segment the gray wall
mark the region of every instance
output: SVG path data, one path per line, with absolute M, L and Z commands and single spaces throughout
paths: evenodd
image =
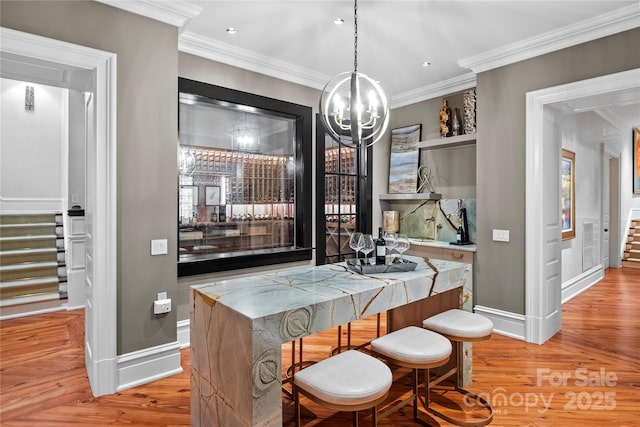
M 176 340 L 176 312 L 158 317 L 153 315 L 152 302 L 158 292 L 167 291 L 170 298 L 175 295 L 177 287 L 176 273 L 177 169 L 177 101 L 178 33 L 175 27 L 122 11 L 100 3 L 83 1 L 2 1 L 1 26 L 115 53 L 117 54 L 117 253 L 118 276 L 117 353 L 123 354 Z M 168 238 L 169 254 L 150 257 L 150 239 Z
M 477 142 L 477 233 L 478 246 L 476 275 L 477 304 L 520 314 L 525 314 L 525 98 L 527 92 L 640 67 L 640 50 L 638 44 L 640 29 L 635 29 L 482 73 L 477 76 L 477 119 L 479 136 Z M 492 241 L 492 228 L 510 229 L 510 243 L 503 243 Z

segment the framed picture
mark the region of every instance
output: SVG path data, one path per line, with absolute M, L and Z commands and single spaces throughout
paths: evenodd
M 634 194 L 640 194 L 640 128 L 634 128 L 633 131 L 633 190 Z
M 561 168 L 561 204 L 562 240 L 575 238 L 575 195 L 575 153 L 566 149 L 562 149 Z
M 391 130 L 391 146 L 388 193 L 416 193 L 418 182 L 418 171 L 420 151 L 417 145 L 421 138 L 421 124 L 417 124 Z
M 205 206 L 215 206 L 220 205 L 220 186 L 205 186 Z
M 180 195 L 181 201 L 185 201 L 190 197 L 192 200 L 192 205 L 196 207 L 199 203 L 199 195 L 198 186 L 188 185 L 180 185 Z

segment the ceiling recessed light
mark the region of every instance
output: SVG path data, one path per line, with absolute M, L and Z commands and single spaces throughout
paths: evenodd
M 342 25 L 344 23 L 344 19 L 342 18 L 335 18 L 334 21 L 333 21 L 335 25 Z
M 427 67 L 431 65 L 432 64 L 428 61 L 424 61 L 422 64 L 423 67 Z
M 226 32 L 231 35 L 236 34 L 237 30 L 235 28 L 231 27 L 230 27 L 226 29 Z

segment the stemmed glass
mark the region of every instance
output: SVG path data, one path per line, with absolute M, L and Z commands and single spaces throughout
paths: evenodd
M 410 244 L 407 235 L 401 234 L 400 233 L 397 237 L 397 244 L 396 249 L 400 254 L 400 259 L 403 260 L 403 253 L 407 250 L 409 249 Z
M 364 243 L 362 239 L 363 234 L 360 232 L 353 232 L 350 237 L 349 244 L 350 248 L 355 251 L 356 259 L 356 263 L 358 263 L 358 253 L 362 248 Z
M 375 246 L 373 238 L 370 234 L 364 234 L 361 239 L 363 243 L 361 250 L 365 255 L 365 257 L 375 249 Z M 369 259 L 369 264 L 371 263 Z M 367 263 L 367 261 L 364 262 Z
M 395 232 L 385 232 L 383 237 L 385 240 L 387 250 L 388 248 L 390 257 L 393 255 L 391 253 L 393 250 L 397 245 L 397 236 Z M 393 259 L 391 259 L 390 262 L 393 263 Z

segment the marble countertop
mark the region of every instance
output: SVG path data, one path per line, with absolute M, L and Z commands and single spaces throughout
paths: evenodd
M 476 244 L 462 245 L 453 245 L 448 242 L 428 239 L 410 238 L 410 244 L 420 246 L 425 246 L 439 248 L 452 249 L 456 250 L 472 252 L 476 252 L 477 248 Z
M 365 295 L 372 295 L 391 285 L 415 282 L 417 278 L 423 284 L 425 279 L 431 282 L 436 274 L 446 276 L 450 272 L 460 272 L 461 263 L 441 260 L 429 260 L 430 266 L 423 258 L 406 256 L 419 265 L 414 271 L 361 275 L 350 270 L 342 263 L 273 272 L 212 283 L 193 286 L 194 290 L 213 302 L 222 304 L 251 319 L 258 319 L 316 304 L 326 303 L 347 297 L 354 303 Z M 424 286 L 421 290 L 404 288 L 402 299 L 415 292 L 424 293 Z

